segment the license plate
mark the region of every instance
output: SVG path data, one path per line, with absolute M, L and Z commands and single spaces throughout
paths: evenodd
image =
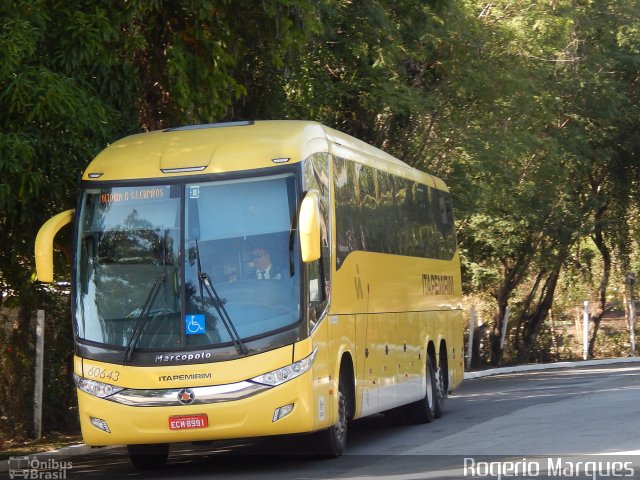
M 191 429 L 204 428 L 208 426 L 208 418 L 207 414 L 196 414 L 194 415 L 189 415 L 173 416 L 169 417 L 169 429 L 174 430 Z

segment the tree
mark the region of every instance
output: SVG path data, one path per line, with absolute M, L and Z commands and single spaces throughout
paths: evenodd
M 74 206 L 80 173 L 91 159 L 113 139 L 146 129 L 223 119 L 230 105 L 248 90 L 239 83 L 238 60 L 258 42 L 262 42 L 263 65 L 282 65 L 283 53 L 304 41 L 306 16 L 312 13 L 306 2 L 281 0 L 245 2 L 240 7 L 229 1 L 149 2 L 144 1 L 97 3 L 84 0 L 71 4 L 55 0 L 12 0 L 0 4 L 0 130 L 0 246 L 0 298 L 3 306 L 18 310 L 19 316 L 0 350 L 0 365 L 13 374 L 0 380 L 0 417 L 11 418 L 13 423 L 0 425 L 0 429 L 10 433 L 25 432 L 30 422 L 29 409 L 10 401 L 7 396 L 31 399 L 34 316 L 35 308 L 49 305 L 47 332 L 54 338 L 72 338 L 69 319 L 61 306 L 69 301 L 63 289 L 57 292 L 33 282 L 33 244 L 38 227 L 51 215 Z M 72 349 L 66 344 L 67 354 L 51 360 L 56 373 L 49 380 L 67 384 Z M 56 428 L 55 419 L 65 418 L 73 396 L 58 397 L 59 413 L 48 416 L 44 428 Z M 68 279 L 69 263 L 61 278 Z

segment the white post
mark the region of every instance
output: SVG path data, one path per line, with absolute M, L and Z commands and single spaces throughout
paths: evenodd
M 40 439 L 42 435 L 42 408 L 43 386 L 44 335 L 45 321 L 45 314 L 44 310 L 37 310 L 36 337 L 35 377 L 34 400 L 34 431 L 36 439 Z
M 631 356 L 636 357 L 636 351 L 635 328 L 635 306 L 632 300 L 629 307 L 630 312 L 629 316 L 630 330 L 631 355 Z
M 475 304 L 471 306 L 470 314 L 468 342 L 467 349 L 466 370 L 469 371 L 471 366 L 473 351 L 474 332 L 476 324 L 475 313 Z
M 588 356 L 589 336 L 589 317 L 590 319 L 589 310 L 589 301 L 584 301 L 583 308 L 583 359 L 587 360 Z
M 634 293 L 633 289 L 635 281 L 635 273 L 629 272 L 626 276 L 626 280 L 628 284 L 629 288 L 629 327 L 630 333 L 631 355 L 635 357 L 636 355 L 635 328 L 635 304 Z

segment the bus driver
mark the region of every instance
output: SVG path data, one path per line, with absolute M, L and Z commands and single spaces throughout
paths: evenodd
M 282 273 L 278 268 L 272 265 L 269 252 L 264 247 L 258 247 L 253 250 L 252 256 L 253 258 L 253 264 L 256 269 L 255 273 L 258 280 L 265 280 L 274 279 L 278 280 L 282 279 Z

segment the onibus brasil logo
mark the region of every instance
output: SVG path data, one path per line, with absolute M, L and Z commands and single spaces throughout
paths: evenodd
M 73 467 L 71 461 L 58 460 L 51 458 L 44 458 L 36 456 L 22 456 L 20 457 L 10 457 L 8 464 L 9 466 L 9 479 L 16 479 L 51 480 L 67 480 L 67 471 Z

